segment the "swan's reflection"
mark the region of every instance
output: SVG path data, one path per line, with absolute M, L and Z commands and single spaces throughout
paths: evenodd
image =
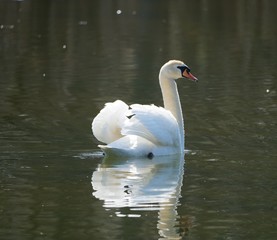
M 97 198 L 104 201 L 103 207 L 107 209 L 116 208 L 116 216 L 137 216 L 134 210 L 155 210 L 159 211 L 159 219 L 157 227 L 161 237 L 179 239 L 180 237 L 176 228 L 178 218 L 178 214 L 176 210 L 181 191 L 184 169 L 184 155 L 175 155 L 163 157 L 155 157 L 152 159 L 124 159 L 104 158 L 102 163 L 98 167 L 92 176 L 93 195 Z M 120 212 L 120 208 L 127 207 L 134 212 L 128 215 L 124 215 Z

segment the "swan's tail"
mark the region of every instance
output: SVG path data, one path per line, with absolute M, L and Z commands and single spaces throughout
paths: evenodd
M 121 129 L 126 118 L 125 114 L 128 110 L 128 105 L 124 103 L 124 102 L 120 100 L 116 100 L 115 102 L 110 103 L 106 103 L 105 106 L 100 112 L 94 119 L 92 123 L 92 131 L 95 137 L 100 141 L 104 143 L 108 144 L 122 137 L 123 136 L 121 133 Z

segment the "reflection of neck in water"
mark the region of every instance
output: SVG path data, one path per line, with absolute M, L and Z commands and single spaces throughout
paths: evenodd
M 172 155 L 174 156 L 155 157 L 152 159 L 126 159 L 126 160 L 106 158 L 93 174 L 92 179 L 93 195 L 97 198 L 104 201 L 103 206 L 108 209 L 117 207 L 116 216 L 139 216 L 133 211 L 144 211 L 159 210 L 159 220 L 157 226 L 161 237 L 178 239 L 180 236 L 177 232 L 176 225 L 178 214 L 176 209 L 180 197 L 184 171 L 184 155 Z M 124 208 L 125 212 L 127 206 L 132 213 L 123 215 L 118 208 Z
M 175 192 L 172 192 L 172 197 L 168 199 L 168 205 L 167 205 L 160 209 L 159 214 L 159 221 L 157 227 L 161 236 L 166 239 L 172 239 L 170 238 L 176 239 L 180 239 L 180 235 L 177 230 L 178 223 L 178 216 L 177 207 L 179 200 L 181 196 L 181 189 L 183 180 L 184 168 L 184 156 L 182 156 L 179 160 L 178 175 L 177 172 L 177 168 L 175 173 L 177 177 Z

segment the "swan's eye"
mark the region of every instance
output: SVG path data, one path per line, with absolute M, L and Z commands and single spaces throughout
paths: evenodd
M 177 68 L 181 70 L 182 76 L 185 70 L 188 74 L 190 72 L 190 68 L 189 68 L 186 66 L 178 66 Z
M 177 68 L 181 70 L 182 74 L 185 68 L 184 66 L 177 66 Z

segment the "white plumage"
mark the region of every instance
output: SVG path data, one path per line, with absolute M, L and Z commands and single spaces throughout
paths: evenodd
M 127 112 L 127 116 L 131 116 L 130 119 L 125 120 L 124 124 L 122 127 L 121 133 L 124 135 L 136 135 L 144 138 L 157 145 L 168 146 L 175 145 L 179 143 L 180 139 L 179 140 L 178 124 L 171 112 L 161 107 L 158 107 L 154 105 L 145 105 L 135 104 L 130 106 L 132 108 Z
M 129 106 L 120 100 L 118 100 L 112 103 L 106 103 L 105 106 L 100 112 L 94 119 L 92 123 L 92 130 L 95 137 L 101 142 L 108 144 L 124 136 L 121 133 L 121 129 L 126 119 L 126 115 L 125 115 L 128 110 Z
M 110 103 L 106 103 L 105 107 L 100 112 L 94 119 L 92 123 L 92 130 L 95 137 L 100 141 L 108 145 L 98 145 L 106 154 L 112 154 L 122 156 L 134 156 L 151 157 L 159 155 L 169 155 L 184 152 L 184 135 L 182 111 L 176 84 L 175 80 L 179 78 L 189 78 L 195 81 L 198 79 L 190 73 L 190 69 L 182 61 L 171 60 L 161 68 L 159 77 L 165 108 L 154 106 L 156 105 L 146 105 L 134 104 L 129 107 L 127 104 L 120 100 Z

